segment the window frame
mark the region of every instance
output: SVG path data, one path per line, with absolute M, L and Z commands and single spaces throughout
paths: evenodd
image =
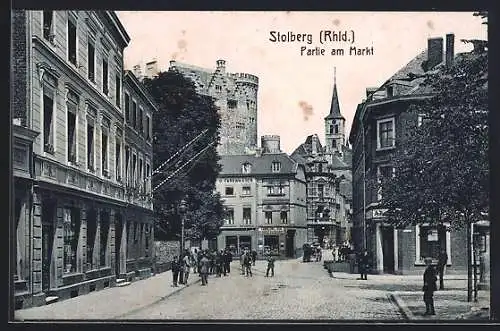
M 224 217 L 225 225 L 234 225 L 234 208 L 232 207 L 227 207 L 225 213 Z M 231 217 L 228 216 L 231 215 Z
M 44 156 L 49 156 L 55 157 L 56 145 L 55 120 L 57 109 L 57 102 L 56 98 L 57 94 L 55 88 L 47 85 L 48 83 L 44 82 L 42 86 L 41 101 L 41 123 L 40 128 L 42 140 L 41 148 Z M 52 102 L 52 109 L 50 125 L 50 131 L 48 135 L 48 140 L 46 143 L 45 138 L 46 131 L 45 124 L 45 97 L 49 98 Z M 48 150 L 46 149 L 46 145 L 49 145 Z
M 395 147 L 396 137 L 396 133 L 395 118 L 393 115 L 392 117 L 388 117 L 380 119 L 378 119 L 376 123 L 377 137 L 377 151 L 384 150 L 394 149 Z M 382 133 L 380 129 L 381 125 L 386 123 L 391 123 L 392 141 L 391 145 L 382 147 L 381 143 L 381 133 Z
M 110 88 L 109 79 L 109 73 L 110 69 L 109 60 L 109 55 L 103 51 L 102 56 L 101 77 L 102 89 L 102 93 L 107 96 L 109 97 Z M 103 64 L 106 64 L 106 71 L 105 69 L 105 65 Z M 104 79 L 106 76 L 106 80 Z
M 272 161 L 271 169 L 273 173 L 276 173 L 281 172 L 281 162 L 277 161 Z
M 109 178 L 110 174 L 110 169 L 109 165 L 110 161 L 109 158 L 110 150 L 109 152 L 110 136 L 111 136 L 109 130 L 105 126 L 101 126 L 101 175 L 106 178 Z M 104 135 L 106 138 L 106 145 L 105 147 L 103 141 Z
M 226 196 L 233 196 L 236 194 L 234 193 L 235 191 L 233 186 L 225 186 L 225 187 L 224 191 Z M 229 194 L 228 191 L 228 189 L 230 189 L 232 193 Z
M 120 109 L 122 108 L 121 105 L 122 84 L 122 79 L 121 75 L 118 71 L 116 72 L 115 73 L 115 105 Z
M 251 207 L 243 207 L 242 210 L 243 216 L 242 218 L 244 225 L 251 225 L 252 223 L 252 211 Z M 248 212 L 247 215 L 245 215 L 246 210 Z M 249 216 L 249 218 L 245 218 L 247 217 L 245 216 Z
M 124 101 L 125 115 L 124 113 L 125 118 L 125 122 L 128 124 L 130 124 L 130 108 L 131 104 L 130 102 L 131 100 L 130 95 L 128 92 L 124 92 Z
M 288 224 L 288 212 L 286 211 L 280 211 L 280 220 L 282 224 Z M 283 215 L 285 215 L 284 219 L 283 216 Z
M 422 258 L 421 260 L 420 234 L 422 226 L 429 227 L 429 223 L 424 223 L 415 225 L 415 266 L 421 265 L 422 266 L 426 264 Z M 445 221 L 444 225 L 446 228 L 446 250 L 448 257 L 447 266 L 452 266 L 451 238 L 451 231 L 449 231 L 450 223 Z
M 252 165 L 248 162 L 246 162 L 242 164 L 242 166 L 241 170 L 243 174 L 250 174 L 252 169 Z
M 243 186 L 242 189 L 242 195 L 246 196 L 250 196 L 251 194 L 251 187 L 249 186 Z M 247 191 L 249 192 L 244 192 Z M 247 189 L 249 190 L 246 190 Z
M 266 224 L 273 224 L 272 215 L 272 211 L 264 211 L 264 217 Z
M 94 118 L 90 117 L 87 115 L 86 125 L 85 129 L 86 135 L 86 169 L 91 172 L 95 174 L 96 168 L 96 153 L 95 149 L 96 145 L 96 121 Z M 89 126 L 92 127 L 92 160 L 92 164 L 90 164 L 89 155 L 90 155 L 89 150 Z
M 66 141 L 66 152 L 67 160 L 68 164 L 74 165 L 78 165 L 78 136 L 79 138 L 78 131 L 78 119 L 79 121 L 78 111 L 79 105 L 68 99 L 66 101 L 66 136 L 67 134 Z M 69 113 L 73 113 L 75 120 L 74 131 L 73 136 L 74 134 L 73 142 L 75 151 L 74 152 L 74 160 L 72 160 L 70 153 L 70 149 L 71 147 L 69 143 Z M 70 104 L 75 107 L 75 110 L 73 111 L 67 106 Z
M 79 58 L 78 53 L 78 23 L 76 19 L 69 13 L 68 17 L 66 21 L 66 56 L 66 61 L 70 63 L 77 68 L 78 68 L 78 62 Z M 75 28 L 75 55 L 74 64 L 71 60 L 70 49 L 70 38 L 69 34 L 70 22 Z
M 96 84 L 96 41 L 89 35 L 88 34 L 87 43 L 87 79 L 94 84 Z M 90 46 L 94 47 L 93 48 L 93 60 L 92 66 L 93 64 L 92 78 L 91 76 L 90 65 L 89 67 L 90 62 L 90 58 L 89 54 Z
M 55 11 L 53 10 L 42 10 L 41 12 L 42 18 L 41 16 L 42 35 L 43 39 L 48 40 L 51 45 L 55 44 L 54 40 L 55 36 L 55 23 L 54 25 L 55 17 Z M 50 13 L 51 19 L 50 25 L 48 30 L 48 34 L 46 36 L 45 21 L 45 14 L 46 12 Z
M 122 182 L 122 155 L 122 143 L 119 139 L 115 139 L 115 180 L 118 182 Z

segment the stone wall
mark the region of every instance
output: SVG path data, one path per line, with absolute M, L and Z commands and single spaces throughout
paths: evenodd
M 173 257 L 180 254 L 180 242 L 176 241 L 154 241 L 155 253 L 155 273 L 158 273 L 170 270 Z

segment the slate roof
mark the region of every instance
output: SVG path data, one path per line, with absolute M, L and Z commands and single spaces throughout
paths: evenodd
M 257 175 L 276 174 L 271 171 L 272 161 L 279 161 L 281 164 L 281 169 L 280 174 L 295 174 L 297 171 L 298 163 L 291 158 L 285 153 L 270 154 L 266 153 L 260 156 L 250 155 L 221 155 L 219 163 L 220 163 L 222 168 L 220 174 L 220 176 L 242 174 L 242 166 L 245 162 L 251 164 L 251 170 L 250 174 Z
M 340 110 L 337 89 L 336 84 L 334 84 L 330 111 L 329 115 L 324 118 L 327 119 L 346 119 L 341 115 Z
M 332 169 L 337 169 L 346 168 L 351 169 L 351 167 L 346 163 L 338 156 L 337 155 L 333 155 L 332 158 L 332 163 L 331 165 Z
M 340 187 L 340 193 L 342 194 L 349 199 L 352 199 L 352 182 L 350 179 L 346 179 L 346 180 L 341 181 L 339 185 Z

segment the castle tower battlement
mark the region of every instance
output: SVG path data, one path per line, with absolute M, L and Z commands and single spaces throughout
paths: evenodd
M 218 148 L 219 154 L 223 155 L 232 154 L 242 154 L 257 147 L 257 112 L 258 84 L 259 80 L 257 76 L 247 73 L 228 73 L 225 59 L 217 59 L 215 69 L 210 69 L 180 62 L 174 60 L 170 61 L 170 69 L 174 69 L 192 80 L 195 84 L 198 93 L 210 96 L 214 98 L 216 104 L 219 108 L 221 119 L 220 135 L 221 139 Z

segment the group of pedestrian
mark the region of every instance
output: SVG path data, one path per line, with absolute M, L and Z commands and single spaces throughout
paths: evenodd
M 216 274 L 219 278 L 223 273 L 226 277 L 230 272 L 230 264 L 232 261 L 232 254 L 228 249 L 219 251 L 211 250 L 198 251 L 196 248 L 191 254 L 187 249 L 179 256 L 174 256 L 171 269 L 172 270 L 173 282 L 172 286 L 176 287 L 180 284 L 186 285 L 191 271 L 194 273 L 198 273 L 202 281 L 202 285 L 207 285 L 208 275 L 211 274 Z
M 255 266 L 255 262 L 257 257 L 257 253 L 254 249 L 254 251 L 244 250 L 240 255 L 240 260 L 241 274 L 246 276 L 247 277 L 251 277 L 253 276 L 252 271 L 252 266 Z

